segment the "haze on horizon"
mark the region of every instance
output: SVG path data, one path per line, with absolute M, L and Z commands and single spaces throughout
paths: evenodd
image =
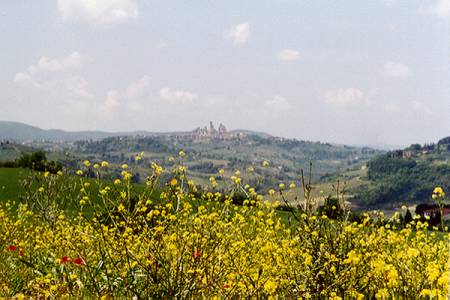
M 1 54 L 0 59 L 0 120 L 18 121 L 44 128 L 55 128 L 67 130 L 146 131 L 173 131 L 188 130 L 205 125 L 211 120 L 224 123 L 230 129 L 246 129 L 266 132 L 278 136 L 347 144 L 404 144 L 432 142 L 450 134 L 450 0 L 411 1 L 385 0 L 363 1 L 317 1 L 295 0 L 263 1 L 197 1 L 91 0 L 7 1 L 0 1 Z

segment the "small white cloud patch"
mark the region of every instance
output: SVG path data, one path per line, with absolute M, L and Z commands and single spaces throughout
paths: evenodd
M 147 75 L 146 75 L 139 79 L 138 81 L 130 83 L 127 87 L 125 93 L 127 97 L 131 98 L 135 98 L 141 95 L 145 90 L 149 88 L 151 79 L 151 77 Z
M 197 98 L 197 94 L 188 91 L 180 90 L 174 90 L 167 87 L 160 89 L 159 94 L 162 99 L 167 101 L 172 104 L 187 104 L 191 103 Z
M 128 20 L 137 18 L 139 14 L 139 10 L 135 0 L 58 0 L 58 9 L 64 21 L 85 22 L 106 26 L 114 24 L 122 23 Z
M 395 78 L 404 78 L 412 76 L 412 72 L 410 68 L 406 65 L 401 63 L 396 63 L 389 61 L 384 64 L 383 72 L 385 76 Z
M 431 14 L 435 15 L 441 18 L 449 18 L 450 16 L 450 0 L 437 0 L 428 8 L 427 12 Z
M 351 87 L 346 89 L 339 89 L 336 91 L 330 91 L 325 94 L 325 102 L 329 104 L 346 106 L 349 105 L 355 105 L 360 104 L 367 101 L 364 93 L 359 89 Z
M 28 70 L 30 74 L 32 74 L 40 71 L 49 72 L 56 72 L 63 71 L 68 69 L 80 67 L 81 65 L 81 55 L 77 52 L 73 52 L 73 53 L 65 57 L 58 59 L 51 59 L 45 56 L 39 59 L 36 65 L 31 65 Z
M 283 61 L 295 61 L 301 59 L 300 54 L 297 50 L 291 49 L 285 49 L 279 52 L 278 58 Z
M 389 113 L 396 113 L 400 111 L 399 107 L 396 104 L 392 103 L 388 103 L 383 106 L 384 110 L 385 111 Z
M 49 81 L 45 77 L 52 73 L 59 73 L 75 69 L 80 68 L 82 64 L 82 56 L 78 52 L 74 52 L 64 57 L 58 58 L 51 58 L 44 56 L 39 59 L 36 64 L 32 64 L 28 67 L 26 71 L 22 71 L 15 74 L 13 81 L 17 84 L 31 85 L 32 87 L 40 89 L 47 85 Z
M 77 76 L 73 76 L 66 80 L 66 86 L 67 90 L 77 97 L 91 99 L 95 97 L 89 92 L 89 85 L 88 81 L 83 78 Z
M 264 104 L 265 107 L 271 110 L 281 111 L 285 111 L 291 109 L 292 107 L 292 105 L 283 97 L 279 95 L 277 95 L 272 98 L 272 99 L 266 101 Z
M 249 23 L 240 23 L 227 30 L 226 30 L 224 34 L 225 38 L 232 40 L 235 45 L 241 45 L 247 43 L 251 35 L 250 27 Z
M 425 103 L 418 101 L 415 100 L 411 102 L 412 108 L 415 112 L 423 114 L 424 113 L 428 115 L 431 115 L 432 113 L 432 111 Z

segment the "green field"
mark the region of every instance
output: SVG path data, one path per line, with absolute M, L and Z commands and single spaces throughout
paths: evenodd
M 16 168 L 0 168 L 0 201 L 13 200 L 18 200 L 19 195 L 23 190 L 23 188 L 20 182 L 29 176 L 31 171 L 26 169 Z

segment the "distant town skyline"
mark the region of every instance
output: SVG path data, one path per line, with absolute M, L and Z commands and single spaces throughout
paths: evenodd
M 189 131 L 212 120 L 226 125 L 228 129 L 245 129 L 264 132 L 281 137 L 346 144 L 381 145 L 385 144 L 406 145 L 417 143 L 435 142 L 450 133 L 450 0 L 410 1 L 383 0 L 365 1 L 304 1 L 300 0 L 207 2 L 203 1 L 85 0 L 44 0 L 40 1 L 1 1 L 0 6 L 0 28 L 3 38 L 0 59 L 0 120 L 17 121 L 47 129 L 122 131 Z

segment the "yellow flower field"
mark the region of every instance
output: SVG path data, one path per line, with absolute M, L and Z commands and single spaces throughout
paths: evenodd
M 162 168 L 153 163 L 154 174 L 149 177 L 145 191 L 136 192 L 130 182 L 133 173 L 129 166 L 123 165 L 122 178 L 109 181 L 97 180 L 88 181 L 83 176 L 92 165 L 86 161 L 80 173 L 80 197 L 73 200 L 78 206 L 78 213 L 63 212 L 58 193 L 51 193 L 63 179 L 62 174 L 42 176 L 39 189 L 28 201 L 17 206 L 12 203 L 3 203 L 0 211 L 0 297 L 32 297 L 70 298 L 89 297 L 108 299 L 117 298 L 207 298 L 256 297 L 355 299 L 375 298 L 380 299 L 402 298 L 407 299 L 446 299 L 449 291 L 449 234 L 426 227 L 426 223 L 415 220 L 403 228 L 396 219 L 384 222 L 381 215 L 365 214 L 359 222 L 350 222 L 347 218 L 334 220 L 310 210 L 296 212 L 295 222 L 289 223 L 281 219 L 276 209 L 279 204 L 275 198 L 282 194 L 281 188 L 269 201 L 239 180 L 239 173 L 230 180 L 230 190 L 224 194 L 212 188 L 208 191 L 198 192 L 196 186 L 186 178 L 185 168 L 181 165 L 174 169 L 172 178 L 167 182 L 161 182 Z M 233 204 L 233 195 L 239 190 L 245 192 L 246 199 L 242 205 Z M 94 170 L 106 169 L 109 164 L 100 162 Z

